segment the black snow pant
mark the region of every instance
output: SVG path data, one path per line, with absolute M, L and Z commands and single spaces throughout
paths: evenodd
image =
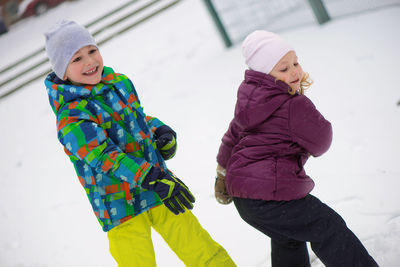
M 271 238 L 271 259 L 273 267 L 311 267 L 306 242 L 310 242 L 312 250 L 327 267 L 376 267 L 378 265 L 368 253 L 360 241 L 355 235 L 346 225 L 341 216 L 317 198 L 311 195 L 308 195 L 302 199 L 289 201 L 270 201 L 238 198 L 234 198 L 235 205 L 242 219 L 252 226 Z

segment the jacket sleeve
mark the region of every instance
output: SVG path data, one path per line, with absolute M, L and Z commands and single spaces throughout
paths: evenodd
M 229 127 L 227 131 L 224 135 L 222 139 L 222 142 L 220 146 L 219 151 L 217 155 L 217 161 L 219 165 L 226 169 L 227 168 L 227 164 L 231 156 L 232 150 L 235 145 L 239 142 L 239 134 L 240 130 L 238 125 L 235 120 L 234 118 L 230 123 Z
M 292 135 L 293 141 L 297 143 L 315 157 L 320 156 L 328 150 L 332 141 L 332 127 L 329 121 L 324 118 L 316 108 L 314 104 L 305 96 L 295 96 L 290 104 L 289 119 L 289 127 Z
M 129 88 L 131 88 L 128 93 L 130 96 L 128 100 L 133 109 L 134 109 L 138 112 L 143 115 L 145 119 L 146 125 L 150 130 L 153 135 L 154 138 L 156 138 L 162 134 L 166 132 L 172 132 L 170 133 L 174 135 L 175 139 L 177 138 L 175 131 L 172 130 L 169 126 L 165 125 L 162 121 L 155 117 L 147 116 L 144 112 L 143 108 L 141 105 L 138 94 L 137 93 L 135 87 L 130 79 L 128 79 L 129 83 Z M 175 148 L 176 150 L 176 145 Z
M 157 129 L 162 128 L 163 128 L 162 126 L 166 125 L 156 117 L 146 116 L 146 121 L 148 126 L 154 135 L 156 133 Z M 168 125 L 167 127 L 169 128 Z
M 132 97 L 128 98 L 130 99 L 128 100 L 134 109 L 140 110 L 140 112 L 144 114 L 146 121 L 147 125 L 152 132 L 154 134 L 158 128 L 164 125 L 164 123 L 157 118 L 155 117 L 147 116 L 144 112 L 142 107 L 137 93 L 135 87 L 130 79 L 128 81 L 131 89 L 132 87 L 132 91 L 128 92 Z
M 99 173 L 113 174 L 113 176 L 131 184 L 140 185 L 150 169 L 153 166 L 142 157 L 136 157 L 126 154 L 107 136 L 107 132 L 97 124 L 95 117 L 87 110 L 79 107 L 79 103 L 74 109 L 69 109 L 65 107 L 58 112 L 58 139 L 64 147 L 66 152 L 72 161 L 81 160 Z M 69 106 L 78 104 L 72 102 Z

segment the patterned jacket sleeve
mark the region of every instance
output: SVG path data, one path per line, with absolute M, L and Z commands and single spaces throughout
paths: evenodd
M 228 130 L 224 135 L 222 139 L 222 142 L 220 146 L 219 151 L 217 155 L 217 161 L 219 165 L 226 169 L 229 159 L 230 159 L 233 147 L 239 142 L 239 132 L 240 130 L 238 125 L 235 121 L 235 119 L 233 119 L 230 123 Z
M 153 134 L 155 133 L 157 129 L 164 125 L 164 123 L 157 118 L 156 117 L 146 116 L 146 120 L 147 124 L 151 130 Z
M 149 116 L 145 116 L 148 127 L 150 128 L 153 134 L 154 134 L 157 129 L 161 126 L 165 124 L 157 118 Z M 144 115 L 144 112 L 140 102 L 139 97 L 133 84 L 131 80 L 129 80 L 130 87 L 133 89 L 131 93 L 133 93 L 136 99 L 137 100 L 133 103 L 136 104 L 136 103 L 140 106 L 134 106 L 135 109 L 140 108 Z
M 76 160 L 80 160 L 92 168 L 96 169 L 98 173 L 106 173 L 131 184 L 140 185 L 152 165 L 141 157 L 135 157 L 126 154 L 107 136 L 107 132 L 98 125 L 94 116 L 87 110 L 83 108 L 79 108 L 79 103 L 74 109 L 70 106 L 78 104 L 75 102 L 63 107 L 58 113 L 58 138 L 72 161 Z

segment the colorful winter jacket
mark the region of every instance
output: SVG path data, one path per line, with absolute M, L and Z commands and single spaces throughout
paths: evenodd
M 69 84 L 65 84 L 52 73 L 47 76 L 45 83 L 49 97 L 50 104 L 57 118 L 58 138 L 74 166 L 78 177 L 85 190 L 96 216 L 104 231 L 108 231 L 112 228 L 141 213 L 162 203 L 156 193 L 141 188 L 141 183 L 152 166 L 160 167 L 163 171 L 168 171 L 164 161 L 156 147 L 153 134 L 163 123 L 157 119 L 145 115 L 132 82 L 127 76 L 115 72 L 110 68 L 104 66 L 102 79 L 100 83 L 94 86 L 76 86 Z
M 245 73 L 245 78 L 238 90 L 237 100 L 234 117 L 230 124 L 228 129 L 223 138 L 217 157 L 218 163 L 227 170 L 226 181 L 227 191 L 230 195 L 243 198 L 284 201 L 302 198 L 308 194 L 314 187 L 314 183 L 311 178 L 307 176 L 303 167 L 310 155 L 319 156 L 329 149 L 332 138 L 332 130 L 331 125 L 317 110 L 311 101 L 304 95 L 290 95 L 288 91 L 289 87 L 286 83 L 277 80 L 272 76 L 248 69 Z

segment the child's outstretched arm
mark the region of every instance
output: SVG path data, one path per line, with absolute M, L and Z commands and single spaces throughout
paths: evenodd
M 304 96 L 297 96 L 292 102 L 290 108 L 289 126 L 292 133 L 293 141 L 297 143 L 309 152 L 314 157 L 320 156 L 328 150 L 332 141 L 332 127 L 329 121 L 326 120 L 316 108 L 309 98 L 303 95 Z
M 134 95 L 135 101 L 131 104 L 133 109 L 135 109 L 142 113 L 145 117 L 147 125 L 154 135 L 156 142 L 157 148 L 161 154 L 164 160 L 168 160 L 174 157 L 176 153 L 177 145 L 176 139 L 177 137 L 176 132 L 166 125 L 156 117 L 147 116 L 144 112 L 140 102 L 139 97 L 133 84 L 131 80 L 128 79 L 131 90 L 130 94 Z

